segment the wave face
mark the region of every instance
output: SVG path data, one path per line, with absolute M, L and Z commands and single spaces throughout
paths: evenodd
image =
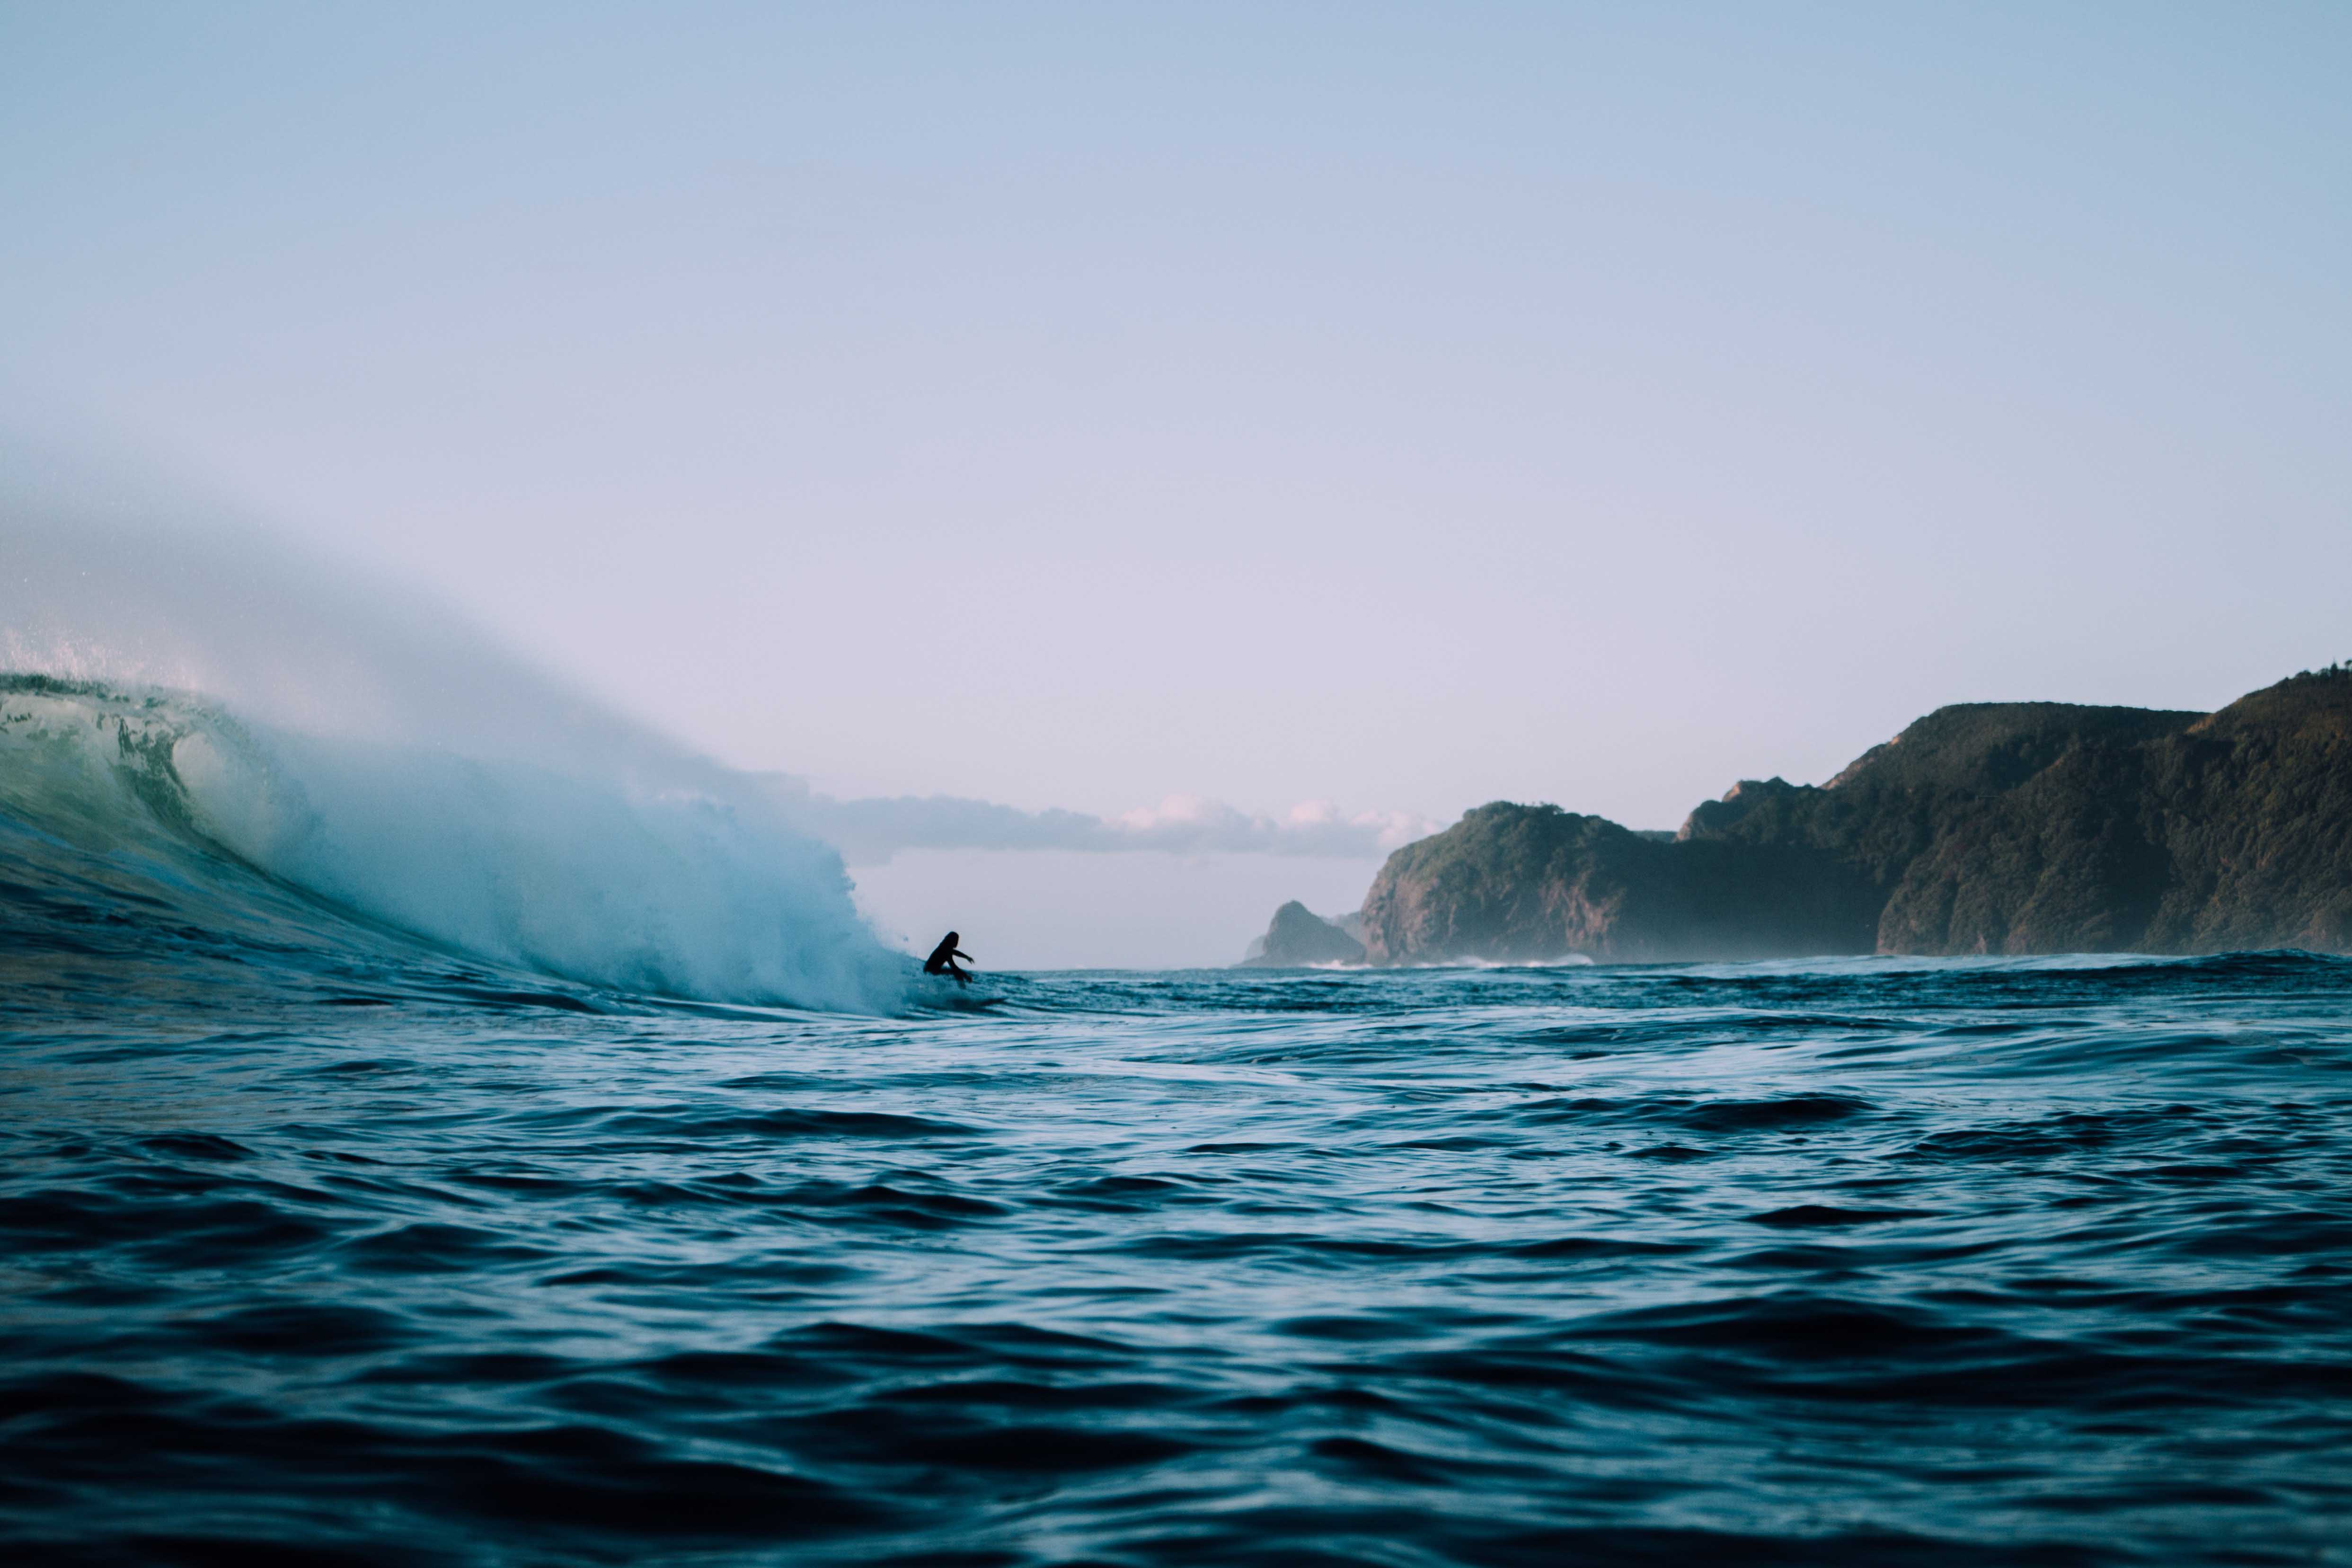
M 2110 1564 L 2339 1562 L 2352 1395 L 2352 962 L 2282 953 L 2195 959 L 991 977 L 993 1011 L 911 1016 L 601 1015 L 453 989 L 428 954 L 363 956 L 354 936 L 316 987 L 289 952 L 257 995 L 206 986 L 64 1012 L 0 985 L 0 1559 L 37 1563 L 1234 1564 Z M 286 935 L 263 896 L 236 893 L 250 954 Z M 156 874 L 141 896 L 216 899 L 226 881 Z
M 904 1004 L 906 963 L 881 946 L 856 913 L 838 857 L 790 828 L 757 790 L 714 768 L 591 772 L 530 760 L 303 731 L 241 718 L 198 696 L 21 674 L 0 676 L 0 830 L 13 852 L 0 874 L 0 897 L 15 953 L 71 953 L 80 984 L 99 988 L 124 983 L 103 961 L 136 967 L 151 988 L 193 984 L 195 966 L 354 973 L 462 960 L 541 980 L 645 996 L 882 1013 Z M 58 985 L 60 973 L 46 969 L 26 982 Z

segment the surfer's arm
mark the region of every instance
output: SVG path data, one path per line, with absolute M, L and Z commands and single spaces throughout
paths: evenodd
M 958 949 L 952 951 L 951 956 L 963 958 L 968 962 L 977 962 L 971 955 Z

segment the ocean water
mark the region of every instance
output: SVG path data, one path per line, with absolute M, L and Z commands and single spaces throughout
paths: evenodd
M 898 1005 L 860 1016 L 665 999 L 482 956 L 395 929 L 223 848 L 117 725 L 110 782 L 13 752 L 0 787 L 0 1558 L 89 1563 L 2310 1563 L 2352 1560 L 2352 963 L 2309 954 L 1395 972 L 991 974 L 970 992 L 909 981 Z

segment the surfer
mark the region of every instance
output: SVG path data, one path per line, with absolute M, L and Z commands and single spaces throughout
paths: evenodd
M 950 974 L 961 984 L 969 985 L 971 979 L 971 973 L 955 965 L 954 959 L 960 957 L 973 963 L 972 955 L 961 952 L 957 946 L 961 934 L 951 930 L 930 954 L 924 963 L 924 973 L 931 975 Z

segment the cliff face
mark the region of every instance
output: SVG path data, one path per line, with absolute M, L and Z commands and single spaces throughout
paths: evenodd
M 1503 962 L 1541 961 L 1575 954 L 1626 962 L 1853 951 L 1866 936 L 1874 909 L 1854 879 L 1817 856 L 1766 846 L 1733 848 L 1712 843 L 1662 842 L 1602 819 L 1545 807 L 1496 803 L 1474 810 L 1451 830 L 1396 851 L 1378 876 L 1362 909 L 1364 942 L 1370 962 L 1389 963 L 1472 958 Z
M 2192 725 L 2156 752 L 2151 774 L 2163 809 L 2147 826 L 2176 868 L 2149 921 L 2149 937 L 2166 951 L 2217 951 L 2284 944 L 2328 952 L 2352 951 L 2352 668 L 2292 679 L 2250 696 Z
M 1589 957 L 1622 961 L 1883 952 L 2185 952 L 2272 946 L 2352 951 L 2352 669 L 2296 677 L 2210 714 L 2051 704 L 1971 704 L 1938 710 L 1819 787 L 1752 780 L 1695 810 L 1671 844 L 1550 806 L 1488 805 L 1390 858 L 1364 903 L 1364 941 L 1371 963 Z

